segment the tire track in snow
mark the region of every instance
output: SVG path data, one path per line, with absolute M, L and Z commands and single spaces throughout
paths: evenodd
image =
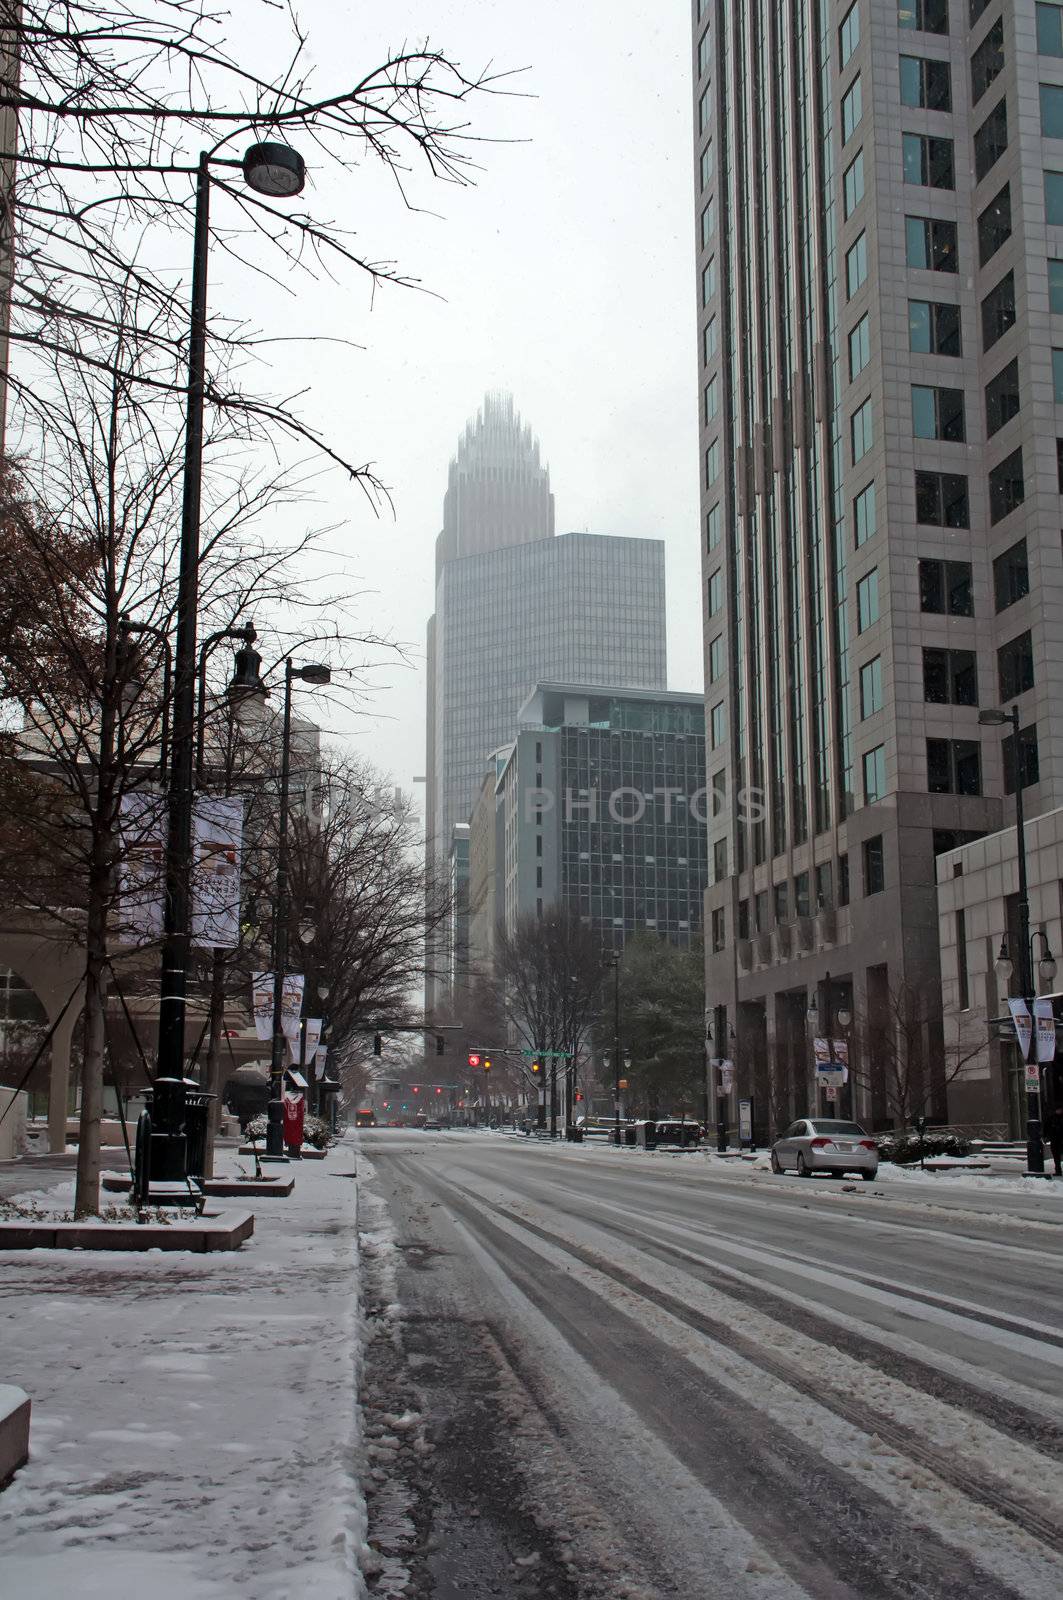
M 819 1597 L 858 1593 L 866 1600 L 916 1600 L 962 1592 L 966 1600 L 1007 1600 L 1011 1596 L 1057 1593 L 1024 1575 L 1016 1588 L 976 1563 L 963 1548 L 911 1518 L 901 1504 L 862 1483 L 787 1426 L 772 1428 L 763 1399 L 750 1399 L 672 1346 L 665 1383 L 661 1381 L 661 1340 L 638 1321 L 638 1306 L 622 1311 L 581 1279 L 482 1214 L 481 1196 L 468 1196 L 449 1180 L 420 1171 L 420 1181 L 441 1197 L 531 1304 L 557 1328 L 576 1353 L 637 1412 L 665 1447 L 757 1536 L 774 1559 Z M 581 1250 L 546 1234 L 549 1248 L 577 1261 Z M 649 1307 L 645 1284 L 623 1289 Z M 597 1259 L 587 1270 L 598 1278 L 609 1276 Z M 527 1229 L 526 1219 L 508 1217 L 514 1228 Z M 706 1459 L 704 1440 L 712 1439 L 712 1459 Z M 868 1445 L 865 1413 L 859 1431 Z

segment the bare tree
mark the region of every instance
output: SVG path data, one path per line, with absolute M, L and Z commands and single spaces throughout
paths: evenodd
M 325 84 L 311 67 L 311 44 L 292 11 L 261 0 L 240 18 L 241 38 L 230 42 L 231 14 L 209 0 L 123 0 L 100 5 L 82 0 L 0 0 L 0 223 L 0 258 L 13 350 L 11 388 L 24 414 L 46 415 L 50 398 L 48 376 L 57 359 L 68 371 L 111 363 L 144 401 L 181 393 L 188 321 L 184 287 L 169 263 L 189 258 L 200 151 L 212 162 L 211 255 L 228 255 L 275 282 L 352 270 L 374 287 L 415 282 L 392 262 L 366 253 L 343 226 L 251 189 L 234 173 L 248 144 L 273 140 L 299 145 L 317 177 L 342 174 L 368 159 L 393 175 L 403 204 L 411 204 L 417 178 L 463 184 L 473 179 L 475 142 L 467 121 L 467 101 L 503 87 L 497 75 L 470 73 L 429 44 L 402 48 L 367 70 Z M 315 443 L 373 492 L 379 487 L 368 466 L 329 445 L 290 399 L 272 399 L 247 384 L 247 364 L 264 352 L 251 327 L 215 318 L 210 333 L 214 364 L 207 386 L 211 407 L 239 417 L 246 430 Z M 152 372 L 124 363 L 113 291 L 136 290 L 137 333 L 151 342 L 159 361 Z
M 875 1013 L 855 1016 L 851 1036 L 850 1077 L 883 1105 L 888 1116 L 905 1128 L 913 1126 L 917 1118 L 945 1112 L 948 1088 L 986 1048 L 984 1026 L 976 1027 L 977 1039 L 968 1028 L 965 1012 L 943 1017 L 939 990 L 902 981 L 887 988 Z M 955 1028 L 943 1029 L 943 1021 L 955 1020 Z
M 97 1210 L 107 990 L 117 946 L 128 961 L 139 943 L 117 929 L 123 855 L 149 843 L 160 810 L 160 742 L 166 707 L 164 654 L 173 619 L 175 555 L 180 527 L 179 434 L 163 430 L 112 367 L 99 372 L 57 372 L 56 402 L 49 429 L 17 478 L 9 471 L 0 518 L 0 562 L 11 625 L 0 639 L 0 695 L 20 723 L 9 735 L 4 772 L 7 831 L 23 848 L 3 862 L 7 898 L 63 929 L 85 950 L 82 1100 L 76 1208 L 81 1213 Z M 289 571 L 284 550 L 259 540 L 253 523 L 287 488 L 286 477 L 264 478 L 233 458 L 227 471 L 213 470 L 205 480 L 211 530 L 203 550 L 201 602 L 205 626 L 231 623 L 244 607 L 259 606 L 279 619 L 298 620 L 300 604 L 313 598 Z M 146 798 L 139 841 L 123 822 L 131 796 Z M 126 626 L 131 615 L 145 631 L 131 636 Z M 336 631 L 343 605 L 330 609 Z

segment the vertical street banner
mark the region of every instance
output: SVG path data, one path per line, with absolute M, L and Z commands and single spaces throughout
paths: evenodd
M 1028 1062 L 1033 1032 L 1032 1019 L 1025 1000 L 1021 998 L 1009 998 L 1008 1003 L 1023 1062 Z
M 197 795 L 194 804 L 191 938 L 196 946 L 230 950 L 240 943 L 240 887 L 243 811 L 243 800 L 238 798 Z
M 327 1046 L 323 1044 L 319 1044 L 315 1052 L 314 1067 L 314 1075 L 319 1080 L 324 1080 L 327 1074 L 326 1070 L 327 1064 Z
M 1045 1064 L 1054 1062 L 1056 1051 L 1056 1026 L 1051 999 L 1047 997 L 1039 997 L 1034 1000 L 1033 1006 L 1036 1041 L 1036 1063 Z
M 752 1102 L 748 1099 L 739 1099 L 739 1132 L 740 1142 L 744 1144 L 750 1143 L 752 1139 Z
M 307 1018 L 304 1025 L 297 1029 L 295 1036 L 289 1038 L 289 1047 L 292 1063 L 307 1066 L 313 1062 L 320 1039 L 322 1019 Z
M 119 935 L 123 942 L 138 943 L 160 939 L 163 931 L 163 912 L 165 885 L 165 831 L 167 814 L 165 797 L 157 794 L 128 793 L 122 796 L 119 820 L 120 850 L 119 881 Z
M 284 1036 L 290 1041 L 295 1040 L 297 1049 L 300 1029 L 304 983 L 304 976 L 300 974 L 286 974 L 283 981 L 281 1026 Z
M 257 1036 L 260 1041 L 266 1041 L 272 1038 L 273 1024 L 273 997 L 274 977 L 272 972 L 255 972 L 252 976 L 252 1009 Z
M 720 1073 L 720 1089 L 722 1094 L 729 1095 L 733 1088 L 735 1071 L 733 1059 L 728 1058 L 716 1058 Z

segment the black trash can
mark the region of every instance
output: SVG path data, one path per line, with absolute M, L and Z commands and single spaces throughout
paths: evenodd
M 201 1180 L 204 1175 L 211 1103 L 215 1097 L 197 1088 L 187 1090 L 185 1105 L 185 1129 L 187 1149 L 187 1175 Z
M 187 1086 L 183 1079 L 159 1077 L 145 1093 L 145 1101 L 150 1114 L 150 1175 L 153 1182 L 184 1182 L 187 1170 L 187 1143 L 185 1127 L 185 1101 Z

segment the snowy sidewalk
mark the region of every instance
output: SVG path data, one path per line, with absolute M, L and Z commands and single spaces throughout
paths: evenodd
M 359 1321 L 355 1148 L 344 1142 L 322 1162 L 300 1164 L 292 1197 L 252 1203 L 255 1236 L 233 1255 L 0 1252 L 1 1380 L 24 1388 L 33 1400 L 31 1461 L 0 1496 L 0 1567 L 4 1600 L 144 1600 L 302 1600 L 348 1600 L 363 1592 L 356 1568 L 365 1511 L 357 1478 Z M 47 1196 L 62 1203 L 73 1191 L 66 1183 Z M 249 1167 L 226 1154 L 222 1171 Z

